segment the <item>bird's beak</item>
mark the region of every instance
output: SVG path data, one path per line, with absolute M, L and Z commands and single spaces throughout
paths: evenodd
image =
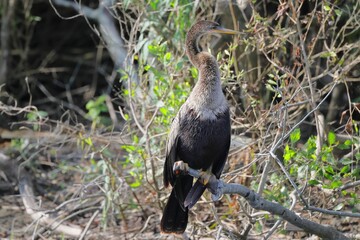
M 211 30 L 211 32 L 225 34 L 230 34 L 234 35 L 236 34 L 240 34 L 242 33 L 234 30 L 224 28 L 220 26 L 219 26 L 217 27 L 216 28 Z

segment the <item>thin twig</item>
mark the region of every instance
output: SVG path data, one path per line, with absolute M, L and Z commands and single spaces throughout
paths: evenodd
M 351 182 L 344 185 L 338 188 L 337 191 L 341 192 L 341 191 L 351 188 L 356 187 L 360 185 L 360 180 L 356 180 L 358 181 Z
M 297 31 L 300 43 L 301 52 L 304 60 L 306 76 L 308 81 L 310 92 L 310 97 L 311 101 L 310 103 L 314 111 L 313 110 L 314 115 L 317 132 L 317 150 L 316 154 L 318 159 L 320 154 L 320 153 L 322 145 L 322 137 L 320 134 L 321 130 L 319 129 L 321 128 L 319 120 L 319 114 L 317 109 L 316 108 L 315 93 L 312 80 L 310 68 L 310 65 L 305 47 L 304 39 L 303 38 L 302 33 L 302 29 L 300 23 L 300 11 L 296 11 L 296 18 L 297 16 L 296 23 Z M 303 3 L 303 1 L 298 8 L 299 9 L 300 9 Z M 306 37 L 305 35 L 304 38 Z
M 273 234 L 283 221 L 284 220 L 280 219 L 278 220 L 277 220 L 273 227 L 272 227 L 264 238 L 265 239 L 269 239 L 271 236 Z M 295 207 L 297 200 L 296 195 L 294 190 L 290 195 L 291 199 L 292 199 L 292 203 L 289 209 L 290 210 L 291 210 Z
M 306 201 L 303 198 L 300 193 L 297 186 L 291 178 L 289 173 L 288 172 L 285 168 L 283 164 L 278 158 L 275 153 L 275 152 L 283 141 L 285 141 L 296 128 L 302 123 L 306 120 L 306 118 L 319 108 L 322 103 L 329 97 L 337 83 L 334 83 L 331 88 L 330 90 L 321 101 L 318 105 L 317 105 L 310 111 L 298 122 L 280 139 L 277 141 L 275 145 L 271 148 L 269 152 L 271 156 L 275 159 L 277 163 L 285 174 L 291 184 L 297 192 L 305 205 L 307 205 Z
M 343 217 L 345 216 L 349 217 L 353 217 L 360 218 L 360 213 L 354 213 L 339 211 L 331 210 L 320 208 L 315 207 L 311 206 L 309 206 L 304 208 L 305 210 L 309 210 L 317 212 L 319 212 L 331 215 L 339 216 Z
M 81 234 L 79 238 L 79 240 L 81 240 L 85 238 L 85 236 L 89 229 L 92 223 L 97 216 L 100 212 L 100 210 L 99 209 L 95 211 L 92 216 L 89 220 Z

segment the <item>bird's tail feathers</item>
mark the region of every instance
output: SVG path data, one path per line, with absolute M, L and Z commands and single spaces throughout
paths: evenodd
M 160 226 L 163 233 L 169 233 L 182 234 L 186 229 L 187 224 L 188 220 L 188 209 L 183 210 L 182 206 L 180 204 L 178 199 L 176 198 L 175 189 L 173 189 L 171 193 L 163 213 Z
M 189 209 L 195 205 L 197 201 L 198 201 L 205 190 L 207 188 L 198 180 L 197 180 L 191 189 L 189 193 L 188 193 L 184 202 L 184 206 L 188 208 Z

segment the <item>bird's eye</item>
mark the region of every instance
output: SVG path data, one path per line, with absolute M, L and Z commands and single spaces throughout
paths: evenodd
M 221 24 L 216 23 L 211 27 L 214 29 L 218 28 L 220 25 Z

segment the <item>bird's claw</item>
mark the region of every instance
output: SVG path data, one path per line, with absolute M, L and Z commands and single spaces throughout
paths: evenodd
M 209 182 L 212 175 L 210 174 L 212 173 L 209 173 L 205 171 L 201 171 L 200 174 L 199 180 L 205 187 Z
M 173 171 L 175 175 L 186 174 L 188 173 L 189 169 L 189 168 L 188 164 L 182 161 L 178 161 L 174 163 L 173 167 Z

